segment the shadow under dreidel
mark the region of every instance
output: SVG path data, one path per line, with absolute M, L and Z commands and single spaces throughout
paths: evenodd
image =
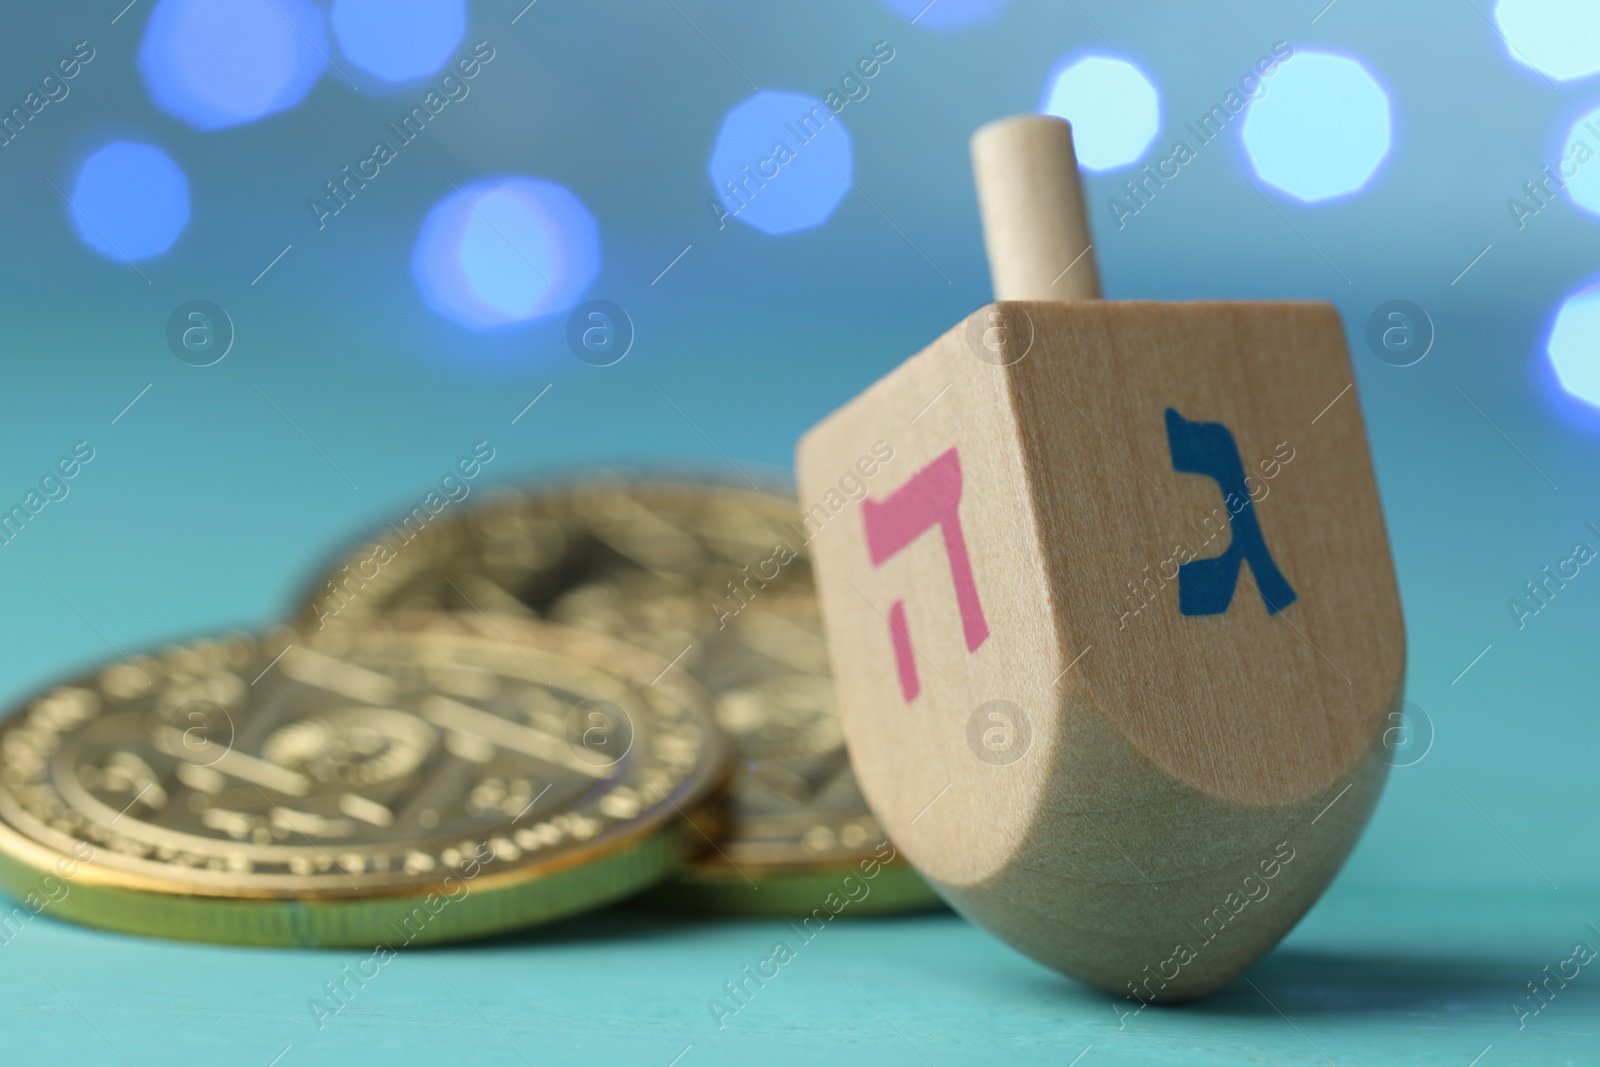
M 1293 949 L 1276 951 L 1220 991 L 1179 1010 L 1221 1016 L 1276 1016 L 1281 1013 L 1292 1019 L 1311 1017 L 1503 1015 L 1508 1025 L 1517 1022 L 1508 1002 L 1525 1002 L 1529 1011 L 1538 1006 L 1526 983 L 1543 981 L 1539 948 L 1531 945 L 1525 954 L 1494 957 L 1392 953 L 1377 951 L 1332 952 L 1324 950 Z M 1581 971 L 1562 988 L 1560 979 L 1552 979 L 1548 1012 L 1581 1001 L 1583 1014 L 1592 1013 L 1600 999 L 1600 982 L 1589 981 Z

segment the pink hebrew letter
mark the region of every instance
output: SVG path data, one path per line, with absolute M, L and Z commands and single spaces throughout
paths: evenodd
M 863 500 L 863 516 L 869 554 L 875 567 L 883 564 L 935 525 L 941 528 L 968 651 L 976 651 L 988 637 L 989 631 L 975 583 L 958 513 L 962 489 L 962 474 L 957 450 L 954 446 L 912 476 L 908 482 L 883 501 Z M 908 704 L 919 695 L 920 685 L 907 628 L 904 599 L 894 601 L 889 613 L 889 623 L 903 697 Z

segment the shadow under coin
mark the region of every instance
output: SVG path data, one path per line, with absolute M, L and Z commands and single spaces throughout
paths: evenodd
M 407 951 L 470 949 L 485 951 L 625 942 L 644 943 L 657 940 L 692 936 L 701 931 L 722 930 L 739 925 L 769 927 L 788 921 L 783 917 L 723 916 L 683 911 L 637 899 L 630 899 L 590 912 L 541 925 L 475 939 L 434 946 L 418 946 Z M 849 924 L 865 928 L 902 926 L 936 917 L 958 923 L 962 921 L 943 908 L 913 913 L 863 916 Z
M 710 925 L 710 921 L 696 916 L 681 916 L 665 913 L 642 912 L 637 909 L 616 904 L 596 910 L 531 927 L 435 945 L 422 945 L 406 948 L 407 952 L 491 951 L 623 942 L 642 942 L 684 936 L 698 928 Z

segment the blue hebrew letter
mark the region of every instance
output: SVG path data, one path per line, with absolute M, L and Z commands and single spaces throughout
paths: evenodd
M 1230 515 L 1231 541 L 1220 556 L 1183 563 L 1179 570 L 1179 604 L 1182 615 L 1210 615 L 1226 613 L 1237 585 L 1241 563 L 1248 562 L 1269 614 L 1275 614 L 1293 603 L 1297 596 L 1276 565 L 1261 532 L 1234 437 L 1224 424 L 1191 422 L 1169 407 L 1164 414 L 1174 470 L 1206 475 L 1216 480 Z M 1242 502 L 1235 511 L 1235 499 Z

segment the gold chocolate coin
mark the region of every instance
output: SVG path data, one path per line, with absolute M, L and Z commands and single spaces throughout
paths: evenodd
M 553 919 L 628 896 L 662 879 L 705 841 L 689 821 L 723 776 L 727 751 L 699 685 L 643 651 L 599 635 L 536 622 L 405 612 L 362 625 L 200 641 L 118 663 L 37 696 L 0 723 L 0 884 L 17 899 L 59 917 L 136 933 L 201 940 L 280 945 L 401 945 L 471 938 Z
M 846 875 L 895 855 L 858 789 L 845 748 L 806 545 L 811 533 L 789 496 L 704 482 L 653 480 L 601 474 L 576 483 L 502 496 L 456 518 L 391 524 L 383 538 L 363 546 L 335 567 L 309 599 L 303 617 L 308 626 L 360 621 L 398 607 L 523 614 L 614 637 L 649 650 L 693 675 L 712 692 L 717 721 L 734 739 L 737 766 L 731 786 L 728 835 L 657 889 L 656 899 L 684 906 L 753 914 L 806 914 Z M 888 862 L 854 914 L 933 906 L 939 901 L 908 864 Z

